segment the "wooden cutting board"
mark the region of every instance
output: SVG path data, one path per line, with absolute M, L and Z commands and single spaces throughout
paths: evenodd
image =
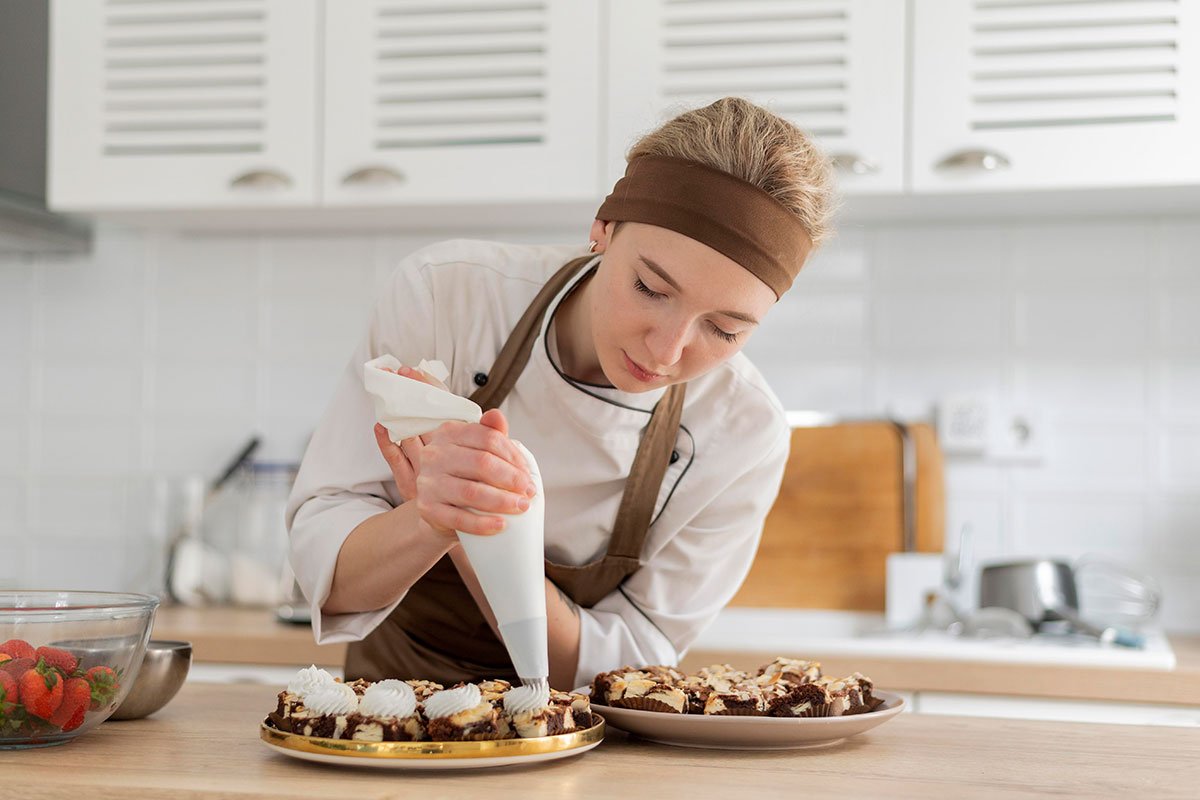
M 940 553 L 944 537 L 944 490 L 942 457 L 931 425 L 904 425 L 887 421 L 866 421 L 793 429 L 789 458 L 778 497 L 766 520 L 761 543 L 748 576 L 731 604 L 755 607 L 793 607 L 884 611 L 887 554 L 905 550 L 905 516 L 911 512 L 911 550 Z M 914 480 L 906 502 L 904 467 L 906 435 Z

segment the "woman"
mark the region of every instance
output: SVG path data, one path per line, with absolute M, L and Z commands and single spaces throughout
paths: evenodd
M 487 535 L 503 529 L 503 515 L 523 511 L 533 490 L 522 461 L 508 435 L 525 443 L 538 461 L 545 492 L 546 589 L 552 686 L 569 690 L 620 664 L 673 664 L 734 594 L 751 564 L 765 517 L 776 496 L 788 452 L 789 432 L 779 402 L 740 350 L 824 235 L 831 212 L 830 167 L 804 134 L 786 121 L 741 99 L 727 98 L 669 121 L 631 148 L 626 173 L 597 212 L 588 249 L 456 241 L 434 244 L 401 261 L 306 453 L 288 508 L 292 565 L 313 610 L 317 642 L 350 641 L 346 678 L 415 677 L 447 682 L 514 675 L 488 607 L 453 531 Z M 360 378 L 362 363 L 387 352 L 409 365 L 435 358 L 449 366 L 448 389 L 476 400 L 486 411 L 479 424 L 453 423 L 395 446 L 377 424 Z M 407 377 L 431 380 L 410 368 Z

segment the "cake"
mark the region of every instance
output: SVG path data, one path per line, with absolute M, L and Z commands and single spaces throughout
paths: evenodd
M 688 700 L 682 689 L 644 672 L 636 671 L 616 677 L 608 682 L 604 697 L 605 704 L 615 707 L 682 714 L 686 712 Z
M 484 698 L 478 684 L 461 683 L 453 687 L 434 693 L 423 704 L 424 714 L 427 720 L 427 730 L 430 738 L 439 741 L 477 741 L 510 738 L 514 736 L 510 722 L 496 705 Z
M 282 731 L 316 737 L 374 742 L 433 741 L 472 741 L 553 735 L 591 727 L 594 721 L 588 697 L 579 694 L 515 687 L 505 680 L 488 680 L 475 684 L 461 683 L 448 689 L 430 681 L 389 679 L 377 682 L 358 680 L 347 683 L 314 666 L 300 670 L 278 695 L 276 707 L 268 716 L 268 724 Z
M 820 662 L 778 657 L 772 661 L 760 667 L 757 673 L 756 681 L 761 685 L 768 685 L 779 682 L 790 683 L 808 683 L 821 677 Z
M 570 704 L 552 702 L 551 692 L 544 686 L 522 686 L 510 690 L 504 695 L 503 702 L 504 711 L 517 735 L 521 738 L 530 738 L 554 735 L 570 732 L 577 728 Z
M 626 667 L 598 674 L 592 682 L 590 695 L 592 704 L 669 713 L 718 716 L 821 717 L 859 714 L 876 710 L 884 702 L 873 695 L 873 681 L 857 672 L 845 678 L 823 677 L 818 661 L 778 657 L 751 672 L 742 671 L 728 664 L 711 665 L 685 675 L 675 668 L 662 666 Z

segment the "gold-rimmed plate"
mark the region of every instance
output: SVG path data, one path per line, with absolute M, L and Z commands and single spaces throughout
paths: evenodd
M 674 714 L 603 706 L 605 717 L 613 727 L 658 743 L 711 749 L 772 750 L 816 748 L 837 745 L 849 737 L 862 733 L 887 721 L 903 711 L 904 702 L 900 695 L 875 690 L 874 695 L 885 702 L 873 712 L 846 716 L 810 718 L 782 718 L 751 716 L 725 716 Z
M 585 730 L 543 737 L 472 742 L 368 742 L 307 736 L 280 731 L 265 720 L 260 727 L 260 738 L 269 748 L 289 757 L 324 763 L 396 769 L 465 769 L 522 765 L 580 755 L 598 745 L 603 739 L 605 727 L 604 719 L 594 714 L 598 722 Z

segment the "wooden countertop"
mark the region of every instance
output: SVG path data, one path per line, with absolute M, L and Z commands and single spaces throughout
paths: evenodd
M 1170 642 L 1177 655 L 1177 668 L 1171 671 L 1145 669 L 1051 665 L 1024 665 L 987 662 L 948 662 L 920 658 L 831 656 L 817 652 L 794 653 L 711 651 L 689 651 L 682 665 L 686 670 L 713 663 L 730 663 L 747 669 L 781 654 L 819 660 L 828 674 L 847 674 L 858 671 L 870 676 L 882 689 L 909 691 L 935 691 L 1192 705 L 1200 705 L 1200 636 L 1170 636 Z M 315 645 L 309 626 L 277 622 L 268 610 L 232 608 L 199 609 L 176 606 L 159 609 L 153 633 L 155 638 L 191 640 L 197 661 L 294 666 L 313 664 L 340 667 L 344 660 L 346 644 Z
M 688 749 L 642 742 L 611 729 L 602 745 L 579 757 L 521 768 L 403 773 L 305 763 L 271 751 L 258 740 L 258 724 L 272 706 L 278 686 L 188 683 L 169 706 L 146 720 L 109 722 L 67 745 L 5 754 L 0 760 L 0 785 L 12 797 L 83 797 L 106 800 L 153 796 L 193 800 L 204 798 L 312 797 L 343 799 L 511 796 L 534 798 L 586 797 L 591 798 L 687 797 L 696 800 L 794 795 L 922 798 L 1031 797 L 1192 797 L 1200 776 L 1200 729 L 1032 722 L 903 714 L 837 747 L 806 751 L 747 752 Z

